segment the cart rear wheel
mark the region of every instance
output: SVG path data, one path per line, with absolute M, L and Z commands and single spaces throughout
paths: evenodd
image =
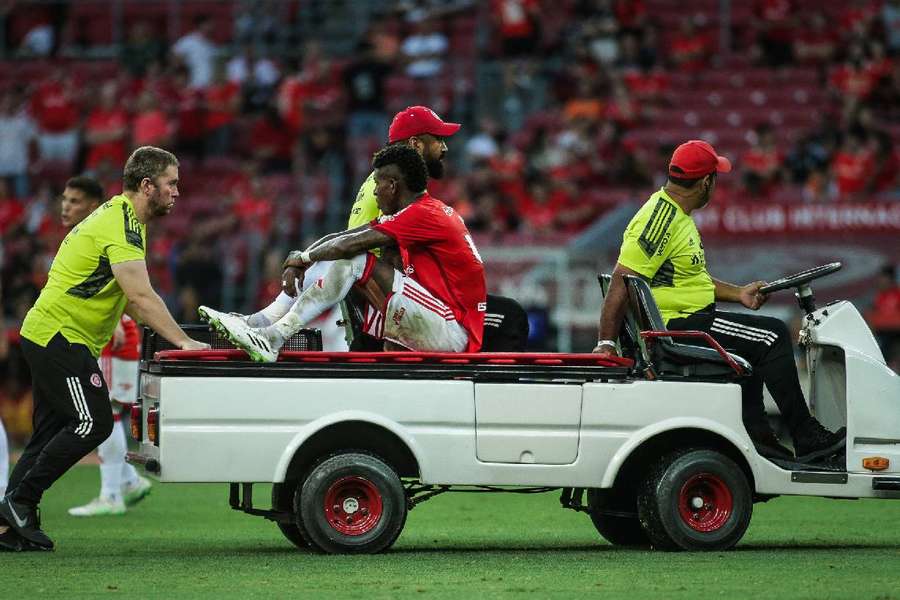
M 386 549 L 394 543 L 402 530 L 407 516 L 406 494 L 398 475 L 389 465 L 377 457 L 357 452 L 346 452 L 329 457 L 314 467 L 304 481 L 296 499 L 299 529 L 302 535 L 316 549 L 329 553 L 376 553 Z
M 717 451 L 708 449 L 692 449 L 674 453 L 662 458 L 651 471 L 638 494 L 638 515 L 652 545 L 656 548 L 668 550 L 723 550 L 731 548 L 742 538 L 749 524 L 752 513 L 752 493 L 746 476 L 741 468 L 730 458 Z

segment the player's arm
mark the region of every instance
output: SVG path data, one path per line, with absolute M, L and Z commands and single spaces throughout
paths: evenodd
M 364 226 L 359 230 L 352 230 L 328 240 L 310 250 L 300 252 L 296 251 L 291 252 L 284 264 L 285 267 L 302 267 L 313 262 L 343 259 L 352 257 L 368 250 L 380 247 L 393 242 L 393 238 L 383 232 Z
M 347 230 L 328 234 L 316 241 L 306 248 L 307 251 L 310 251 L 324 243 L 341 236 L 358 232 L 363 231 L 369 228 L 369 224 L 365 222 L 365 224 L 354 227 Z
M 207 349 L 208 345 L 192 339 L 180 328 L 173 318 L 162 300 L 152 287 L 148 275 L 146 264 L 143 260 L 131 260 L 113 264 L 112 269 L 114 277 L 128 299 L 129 315 L 145 323 L 178 348 L 186 350 Z
M 768 300 L 768 295 L 759 293 L 759 289 L 767 283 L 763 281 L 756 281 L 743 286 L 739 286 L 713 278 L 712 278 L 715 288 L 715 301 L 732 302 L 740 303 L 747 308 L 756 310 L 762 306 Z
M 600 321 L 598 328 L 598 343 L 593 352 L 603 354 L 616 354 L 615 341 L 618 337 L 628 300 L 626 287 L 623 275 L 629 275 L 644 277 L 635 271 L 617 262 L 613 272 L 611 282 L 602 306 Z

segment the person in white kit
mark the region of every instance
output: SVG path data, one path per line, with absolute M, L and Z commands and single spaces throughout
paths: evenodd
M 137 324 L 124 314 L 114 335 L 101 354 L 100 361 L 101 369 L 108 384 L 113 410 L 114 425 L 111 435 L 99 445 L 97 450 L 100 461 L 101 485 L 101 495 L 85 505 L 68 509 L 71 516 L 91 516 L 124 514 L 127 506 L 137 503 L 148 494 L 151 488 L 149 480 L 140 476 L 132 465 L 125 462 L 127 447 L 125 434 L 121 419 L 123 405 L 133 404 L 136 399 L 140 350 L 140 339 Z M 94 178 L 84 176 L 70 178 L 66 185 L 61 200 L 61 221 L 64 227 L 73 228 L 98 207 L 103 197 L 103 188 Z

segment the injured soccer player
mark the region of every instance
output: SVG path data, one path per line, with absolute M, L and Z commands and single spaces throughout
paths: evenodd
M 295 298 L 284 293 L 269 307 L 248 317 L 223 313 L 203 306 L 199 309 L 201 317 L 257 362 L 274 362 L 285 342 L 313 319 L 342 300 L 355 285 L 378 313 L 365 324 L 367 332 L 385 341 L 387 347 L 423 351 L 454 352 L 476 352 L 481 348 L 486 297 L 486 288 L 483 264 L 462 218 L 450 207 L 426 193 L 427 167 L 419 154 L 407 146 L 389 146 L 376 154 L 373 160 L 376 199 L 383 216 L 369 224 L 327 236 L 306 250 L 291 252 L 284 266 L 306 269 L 300 287 L 303 291 Z M 403 261 L 403 271 L 398 271 L 368 251 L 396 243 Z

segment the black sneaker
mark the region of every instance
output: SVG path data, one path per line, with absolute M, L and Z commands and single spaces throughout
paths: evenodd
M 0 530 L 4 530 L 0 535 L 0 552 L 22 552 L 23 538 L 17 534 L 15 530 L 8 526 L 4 524 L 0 525 Z
M 0 500 L 0 518 L 4 521 L 24 539 L 46 549 L 52 549 L 54 544 L 50 538 L 41 530 L 36 508 L 26 506 L 13 502 L 8 494 L 7 496 Z
M 831 432 L 823 427 L 815 418 L 809 417 L 798 429 L 793 435 L 794 439 L 794 445 L 798 461 L 808 463 L 824 457 L 835 455 L 842 451 L 846 445 L 846 428 L 841 428 L 835 432 Z

